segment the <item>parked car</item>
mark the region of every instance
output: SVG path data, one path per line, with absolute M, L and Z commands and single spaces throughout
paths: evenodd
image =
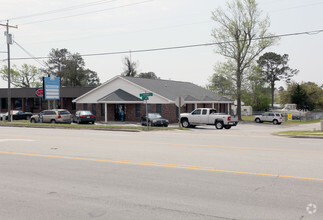
M 73 122 L 80 124 L 81 123 L 90 123 L 94 124 L 96 120 L 96 116 L 91 113 L 93 112 L 89 111 L 83 110 L 81 111 L 77 111 L 73 117 Z
M 256 123 L 271 122 L 274 124 L 280 124 L 282 123 L 284 119 L 283 120 L 283 115 L 281 113 L 267 112 L 261 115 L 256 115 L 254 120 L 255 120 Z
M 72 115 L 71 114 L 68 110 L 64 109 L 52 109 L 50 110 L 45 110 L 36 115 L 34 115 L 30 118 L 30 122 L 33 123 L 65 123 L 70 124 Z
M 31 112 L 25 112 L 21 110 L 13 110 L 12 112 L 12 116 L 13 120 L 29 120 L 31 118 L 32 114 Z M 0 115 L 0 120 L 4 120 L 2 119 L 8 120 L 8 112 Z
M 168 127 L 169 123 L 169 121 L 161 116 L 159 113 L 148 113 L 148 125 L 151 126 L 159 126 Z M 147 117 L 145 116 L 144 115 L 141 119 L 141 125 L 146 126 L 147 126 Z

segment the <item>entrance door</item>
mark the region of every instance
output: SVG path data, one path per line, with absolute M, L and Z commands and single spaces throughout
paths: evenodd
M 124 104 L 116 104 L 115 107 L 115 120 L 118 121 L 125 121 L 126 117 L 126 105 Z

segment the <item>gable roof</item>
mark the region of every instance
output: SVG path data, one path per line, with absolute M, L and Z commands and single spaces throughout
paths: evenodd
M 160 95 L 170 100 L 175 101 L 179 97 L 184 97 L 186 102 L 192 101 L 191 102 L 201 101 L 214 102 L 234 102 L 226 97 L 223 97 L 206 89 L 192 83 L 186 82 L 166 80 L 156 79 L 151 79 L 135 77 L 124 77 L 124 76 L 120 78 L 122 78 L 140 86 Z
M 135 102 L 142 103 L 143 101 L 137 97 L 121 89 L 119 89 L 99 99 L 98 102 L 104 102 L 102 103 L 109 102 Z

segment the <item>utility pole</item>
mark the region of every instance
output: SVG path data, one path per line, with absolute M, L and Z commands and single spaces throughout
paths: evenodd
M 10 59 L 10 44 L 12 44 L 12 36 L 13 35 L 9 34 L 9 27 L 14 28 L 19 28 L 16 26 L 11 26 L 9 25 L 9 21 L 8 19 L 6 25 L 2 24 L 0 24 L 0 26 L 6 26 L 6 30 L 5 34 L 7 41 L 7 45 L 8 63 L 8 121 L 12 122 L 11 121 L 11 91 L 10 87 L 11 81 L 11 76 Z

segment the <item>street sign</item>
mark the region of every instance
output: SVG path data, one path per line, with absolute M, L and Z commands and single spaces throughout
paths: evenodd
M 185 102 L 183 97 L 178 97 L 175 101 L 175 105 L 178 107 L 182 107 L 185 103 L 183 102 Z
M 45 100 L 59 100 L 60 98 L 60 79 L 61 78 L 52 76 L 50 77 L 43 77 L 43 86 L 44 90 L 43 91 L 43 95 Z
M 292 113 L 288 113 L 288 120 L 292 120 Z
M 43 97 L 43 89 L 39 89 L 36 91 L 36 95 L 39 97 Z
M 142 100 L 149 100 L 149 96 L 153 96 L 153 93 L 140 93 L 140 97 L 142 97 Z

